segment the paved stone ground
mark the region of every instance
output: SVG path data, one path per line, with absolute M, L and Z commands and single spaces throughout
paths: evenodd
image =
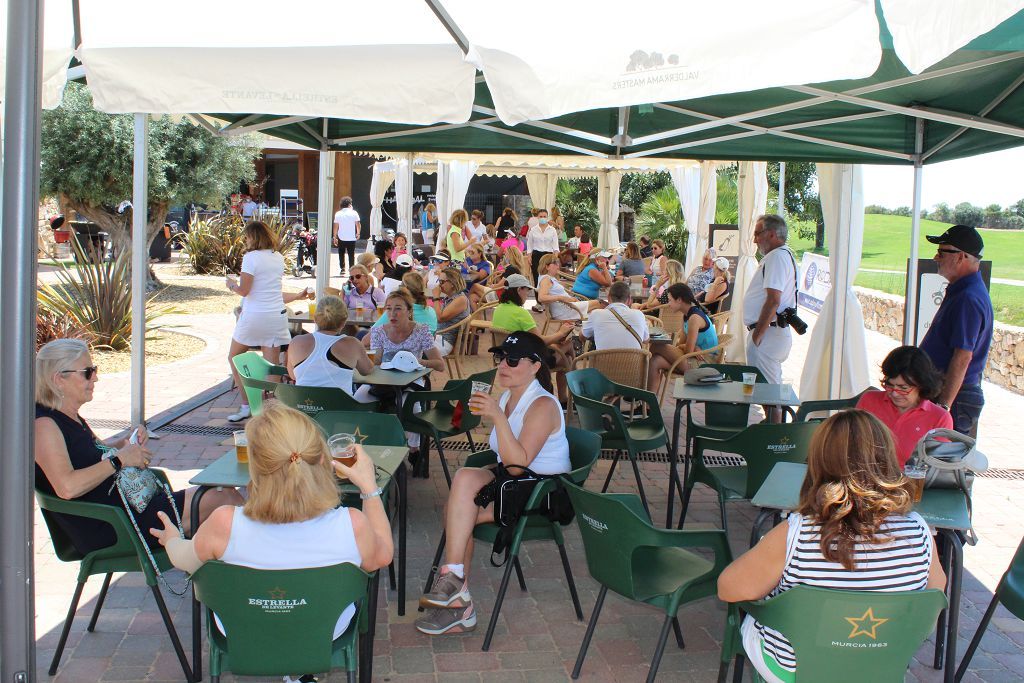
M 522 560 L 529 592 L 522 592 L 512 581 L 490 653 L 479 651 L 501 573 L 488 565 L 485 552 L 478 550 L 472 570 L 472 585 L 480 621 L 474 634 L 433 638 L 421 635 L 411 626 L 417 615 L 415 606 L 438 539 L 446 488 L 433 452 L 431 479 L 410 479 L 408 612 L 398 618 L 394 594 L 382 584 L 375 645 L 374 680 L 386 681 L 567 681 L 586 625 L 575 619 L 556 552 L 545 543 L 527 544 Z M 101 582 L 95 578 L 88 584 L 56 681 L 182 680 L 181 672 L 147 587 L 137 575 L 120 575 L 113 582 L 95 633 L 84 632 Z M 965 648 L 1024 530 L 1024 481 L 978 478 L 974 498 L 979 545 L 965 549 L 965 570 L 959 651 Z M 608 681 L 643 680 L 662 620 L 656 611 L 609 596 L 581 680 Z M 223 315 L 220 320 L 193 320 L 193 327 L 212 341 L 206 352 L 194 358 L 149 372 L 149 411 L 162 411 L 227 377 L 225 339 L 232 321 Z M 74 586 L 76 567 L 57 561 L 38 511 L 36 515 L 36 624 L 38 675 L 44 680 Z M 679 612 L 687 648 L 681 652 L 670 642 L 661 666 L 662 680 L 715 681 L 725 609 L 710 598 Z M 965 679 L 991 681 L 1020 680 L 1024 664 L 1024 623 L 1000 608 Z M 224 437 L 165 432 L 154 446 L 156 465 L 166 468 L 176 486 L 184 486 L 190 477 L 230 447 Z M 988 402 L 982 424 L 982 447 L 999 467 L 1015 466 L 1011 420 L 1020 414 L 1021 397 L 986 386 Z M 90 418 L 125 419 L 129 400 L 127 376 L 107 376 L 85 414 Z M 586 618 L 593 607 L 598 587 L 588 574 L 576 524 L 567 528 L 568 549 Z M 176 424 L 222 426 L 238 400 L 233 390 L 181 417 Z M 664 521 L 668 465 L 653 462 L 640 465 L 656 524 Z M 733 552 L 744 550 L 755 510 L 739 502 L 728 507 Z M 718 525 L 717 505 L 707 491 L 697 489 L 687 528 Z M 189 601 L 164 592 L 182 642 L 190 642 L 191 617 Z M 931 647 L 924 645 L 906 677 L 913 681 L 939 681 L 942 675 L 930 667 Z M 787 381 L 798 380 L 806 341 L 798 342 L 786 368 Z M 870 357 L 877 364 L 894 342 L 869 333 Z M 619 468 L 612 482 L 612 491 L 636 490 L 629 468 Z M 591 478 L 591 486 L 600 486 L 610 462 L 600 460 Z M 449 463 L 456 467 L 466 452 L 448 452 Z M 171 574 L 171 584 L 181 585 L 183 574 Z

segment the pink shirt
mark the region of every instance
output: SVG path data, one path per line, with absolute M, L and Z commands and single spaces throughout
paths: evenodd
M 885 391 L 870 391 L 862 396 L 856 407 L 874 415 L 890 428 L 895 438 L 899 463 L 902 467 L 913 453 L 917 444 L 929 430 L 937 428 L 953 429 L 952 416 L 943 408 L 928 400 L 922 400 L 920 404 L 904 413 L 900 413 Z

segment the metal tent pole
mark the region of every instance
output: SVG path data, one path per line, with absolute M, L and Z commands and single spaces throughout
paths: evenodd
M 914 311 L 917 305 L 916 283 L 918 274 L 917 269 L 917 264 L 919 252 L 919 242 L 923 163 L 922 158 L 925 120 L 916 118 L 913 192 L 912 224 L 909 261 L 908 265 L 905 298 L 903 345 L 912 345 L 916 336 Z
M 779 162 L 778 203 L 777 212 L 779 216 L 785 216 L 785 206 L 784 202 L 785 184 L 785 174 L 786 162 Z
M 335 161 L 335 153 L 324 146 L 319 153 L 319 191 L 318 196 L 316 289 L 317 300 L 323 295 L 326 287 L 330 285 L 330 270 L 332 247 L 334 191 Z
M 7 3 L 6 95 L 3 118 L 2 222 L 0 226 L 3 248 L 0 252 L 0 317 L 5 321 L 0 369 L 0 446 L 0 681 L 22 683 L 35 680 L 35 625 L 33 551 L 33 468 L 34 432 L 33 428 L 36 276 L 36 245 L 40 152 L 41 69 L 43 34 L 43 0 L 21 0 Z
M 148 243 L 147 239 L 148 207 L 148 171 L 149 115 L 136 113 L 134 118 L 133 194 L 132 199 L 131 283 L 132 289 L 131 390 L 131 420 L 133 425 L 141 424 L 145 419 L 145 357 L 146 307 L 148 271 Z

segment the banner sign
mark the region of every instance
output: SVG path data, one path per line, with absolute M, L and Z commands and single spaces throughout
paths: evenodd
M 819 314 L 825 299 L 831 288 L 831 279 L 829 258 L 806 250 L 802 256 L 800 267 L 800 290 L 798 294 L 798 300 L 800 305 Z
M 919 259 L 917 266 L 916 297 L 917 309 L 914 313 L 914 336 L 910 342 L 914 345 L 918 345 L 923 339 L 944 297 L 948 283 L 946 279 L 938 274 L 936 262 L 932 259 Z M 980 261 L 980 272 L 986 288 L 990 290 L 992 261 Z

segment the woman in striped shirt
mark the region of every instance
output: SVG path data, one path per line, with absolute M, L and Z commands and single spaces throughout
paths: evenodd
M 726 568 L 718 580 L 718 596 L 727 603 L 773 597 L 798 584 L 843 590 L 902 591 L 945 587 L 945 579 L 927 525 L 912 507 L 896 457 L 895 444 L 887 427 L 864 410 L 841 411 L 824 422 L 815 433 L 809 448 L 807 475 L 802 486 L 799 506 L 789 519 L 769 532 L 757 545 Z M 793 681 L 797 664 L 793 648 L 782 634 L 747 617 L 742 626 L 744 650 L 759 674 L 769 683 Z

